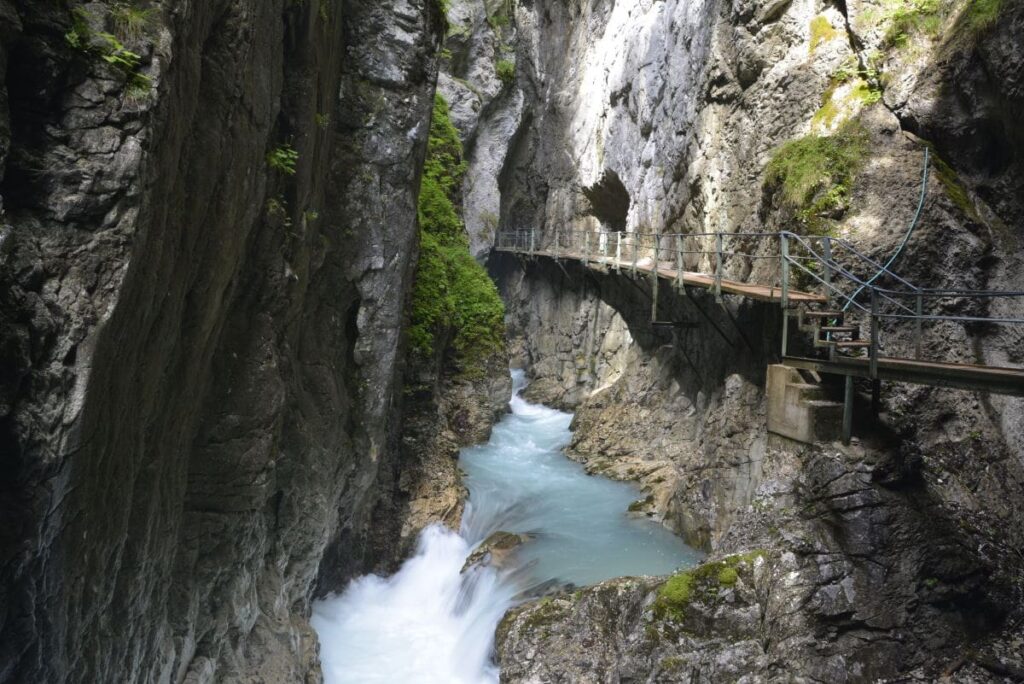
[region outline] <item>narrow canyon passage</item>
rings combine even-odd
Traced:
[[[463,449],[460,460],[470,494],[459,535],[441,526],[428,527],[421,536],[416,554],[390,579],[370,575],[353,581],[343,594],[315,603],[312,623],[319,636],[324,674],[327,683],[412,682],[447,684],[498,682],[498,671],[490,659],[495,629],[508,607],[549,590],[593,584],[609,578],[632,575],[663,575],[697,563],[702,556],[660,525],[626,511],[639,492],[631,485],[588,474],[561,453],[570,440],[571,414],[528,403],[518,395],[525,385],[523,371],[515,370],[511,412],[495,428],[488,444]],[[490,557],[473,551],[490,547]]]

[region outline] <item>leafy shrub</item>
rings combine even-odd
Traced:
[[[509,60],[499,60],[496,64],[495,70],[498,77],[504,84],[508,85],[514,82],[515,78],[515,63]]]
[[[296,172],[296,165],[299,157],[298,152],[291,146],[286,144],[269,151],[266,157],[267,163],[270,168],[287,175],[294,175]]]
[[[897,0],[891,2],[885,14],[885,19],[890,23],[883,38],[883,45],[887,47],[905,47],[913,34],[922,34],[934,37],[940,33],[943,21],[941,0]]]

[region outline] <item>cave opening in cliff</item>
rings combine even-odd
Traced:
[[[630,195],[619,176],[614,170],[606,169],[599,180],[591,185],[583,188],[583,193],[589,202],[592,215],[613,231],[624,231],[631,203]]]

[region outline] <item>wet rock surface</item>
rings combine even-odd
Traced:
[[[376,503],[392,494],[378,476],[393,459],[400,331],[415,253],[416,190],[431,105],[441,20],[432,3],[217,1],[153,6],[134,33],[123,33],[108,4],[86,3],[75,16],[62,4],[0,2],[2,221],[0,232],[0,505],[0,680],[21,682],[166,681],[318,681],[317,642],[307,622],[310,599],[380,560],[367,535]],[[117,48],[95,32],[102,28],[140,58],[130,69],[96,52]]]
[[[506,563],[509,557],[522,545],[530,541],[533,537],[529,534],[513,533],[498,531],[488,536],[467,558],[463,567],[462,572],[476,565],[500,568]]]

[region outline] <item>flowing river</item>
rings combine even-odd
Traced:
[[[422,532],[415,555],[392,577],[366,576],[353,581],[343,593],[314,604],[312,622],[320,641],[324,674],[327,684],[491,684],[498,681],[498,671],[491,658],[495,628],[507,609],[554,584],[586,585],[625,575],[663,575],[694,564],[702,556],[659,524],[627,514],[628,505],[639,497],[639,490],[628,484],[586,474],[583,468],[561,453],[570,440],[571,414],[528,403],[518,396],[524,384],[522,371],[513,371],[514,393],[510,403],[512,411],[495,426],[488,444],[464,449],[459,459],[470,494],[459,535],[438,525]],[[529,534],[528,540],[500,567],[475,567],[461,574],[466,559],[487,536],[498,531]]]

